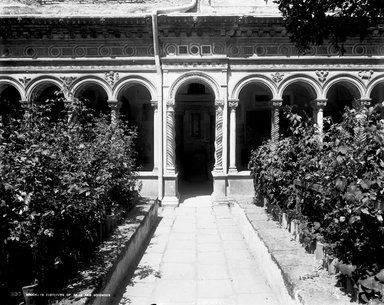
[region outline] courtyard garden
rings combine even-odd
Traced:
[[[139,189],[135,174],[133,141],[135,132],[122,123],[117,125],[111,124],[108,118],[85,106],[82,101],[77,100],[68,104],[59,91],[53,98],[43,103],[30,103],[21,109],[14,109],[8,105],[6,101],[2,101],[2,114],[0,124],[0,236],[1,243],[0,288],[1,299],[7,304],[22,301],[21,286],[36,285],[35,292],[60,291],[63,284],[76,273],[80,264],[90,258],[92,252],[110,230],[111,222],[116,222],[134,207]]]
[[[335,124],[325,123],[325,131],[321,135],[311,120],[307,120],[292,108],[285,109],[285,115],[290,123],[288,135],[276,142],[268,142],[253,151],[250,162],[258,204],[263,200],[267,201],[268,210],[278,219],[287,218],[292,225],[297,223],[301,243],[312,253],[318,243],[324,246],[324,261],[335,263],[342,283],[347,277],[352,298],[363,303],[380,304],[384,301],[384,226],[383,222],[384,192],[384,136],[383,105],[379,104],[368,108],[362,106],[356,101],[354,109],[346,109],[341,123]]]

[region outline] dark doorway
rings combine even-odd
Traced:
[[[192,83],[181,88],[176,96],[175,117],[176,141],[176,165],[179,176],[179,190],[181,194],[193,192],[197,190],[201,193],[210,194],[212,191],[212,173],[214,162],[215,115],[214,96],[211,90],[203,84],[197,83]]]

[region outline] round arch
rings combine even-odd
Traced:
[[[30,101],[30,99],[31,101],[36,90],[53,85],[58,87],[61,90],[63,90],[63,86],[61,81],[58,79],[54,77],[48,76],[43,76],[45,77],[40,77],[34,80],[27,86],[26,91],[26,99]]]
[[[88,85],[97,85],[101,87],[105,92],[107,94],[108,100],[112,100],[113,96],[112,91],[108,84],[103,80],[97,77],[89,76],[85,76],[75,81],[69,89],[73,93],[73,97],[77,95],[79,91]]]
[[[192,83],[199,83],[208,86],[213,92],[216,100],[221,98],[219,87],[217,83],[213,78],[206,74],[198,71],[192,71],[184,74],[177,78],[171,86],[169,92],[169,98],[171,99],[175,99],[177,93],[181,87]]]
[[[131,77],[126,77],[119,80],[119,81],[116,85],[114,90],[113,91],[113,97],[118,100],[125,88],[126,89],[127,89],[132,86],[137,85],[141,85],[145,87],[149,92],[152,100],[157,100],[157,92],[155,87],[148,79],[138,76],[129,76]]]
[[[323,91],[321,98],[327,98],[327,95],[332,86],[338,84],[346,86],[348,90],[352,90],[355,98],[359,98],[364,97],[365,88],[362,82],[356,78],[350,75],[336,75],[325,83]]]
[[[284,92],[287,88],[289,86],[293,84],[303,85],[310,90],[310,92],[314,97],[315,98],[320,98],[321,94],[321,90],[319,84],[312,78],[306,75],[293,75],[288,78],[284,80],[281,84],[278,92],[278,96],[281,98],[283,96]]]
[[[366,92],[366,96],[370,98],[372,94],[372,92],[377,85],[379,85],[384,84],[384,75],[380,75],[382,76],[377,77],[373,80],[370,83],[367,88]]]
[[[3,78],[1,79],[0,80],[0,92],[2,92],[6,86],[11,86],[15,88],[18,92],[20,94],[21,100],[26,100],[26,96],[25,91],[21,84],[14,80],[15,79],[7,78]]]
[[[273,99],[278,97],[277,96],[277,92],[276,88],[272,82],[267,78],[263,76],[259,75],[251,75],[253,76],[246,77],[240,80],[235,86],[230,95],[231,99],[238,99],[241,91],[246,85],[254,83],[255,84],[259,84],[265,87],[269,90],[271,94]]]

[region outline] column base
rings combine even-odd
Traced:
[[[243,171],[237,172],[239,171],[233,172],[229,171],[228,176],[228,196],[235,198],[236,197],[242,197],[240,196],[249,197],[253,197],[255,194],[253,178],[251,175],[251,171],[247,170]]]
[[[234,174],[238,173],[238,171],[236,167],[230,167],[228,171],[229,174]]]
[[[227,179],[226,175],[222,172],[213,171],[212,173],[213,181],[213,192],[211,196],[212,201],[226,201],[226,197]]]
[[[178,182],[178,173],[166,173],[163,178],[164,196],[162,200],[162,206],[174,206],[174,207],[179,205],[179,201]]]
[[[179,205],[179,198],[178,198],[174,196],[164,196],[161,202],[161,206],[164,207],[178,207]]]

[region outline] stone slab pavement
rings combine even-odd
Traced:
[[[260,272],[250,251],[226,204],[213,204],[209,196],[197,196],[185,200],[178,208],[162,208],[159,212],[161,220],[131,280],[125,289],[120,305],[172,305],[176,304],[181,305],[278,305],[275,295]]]

